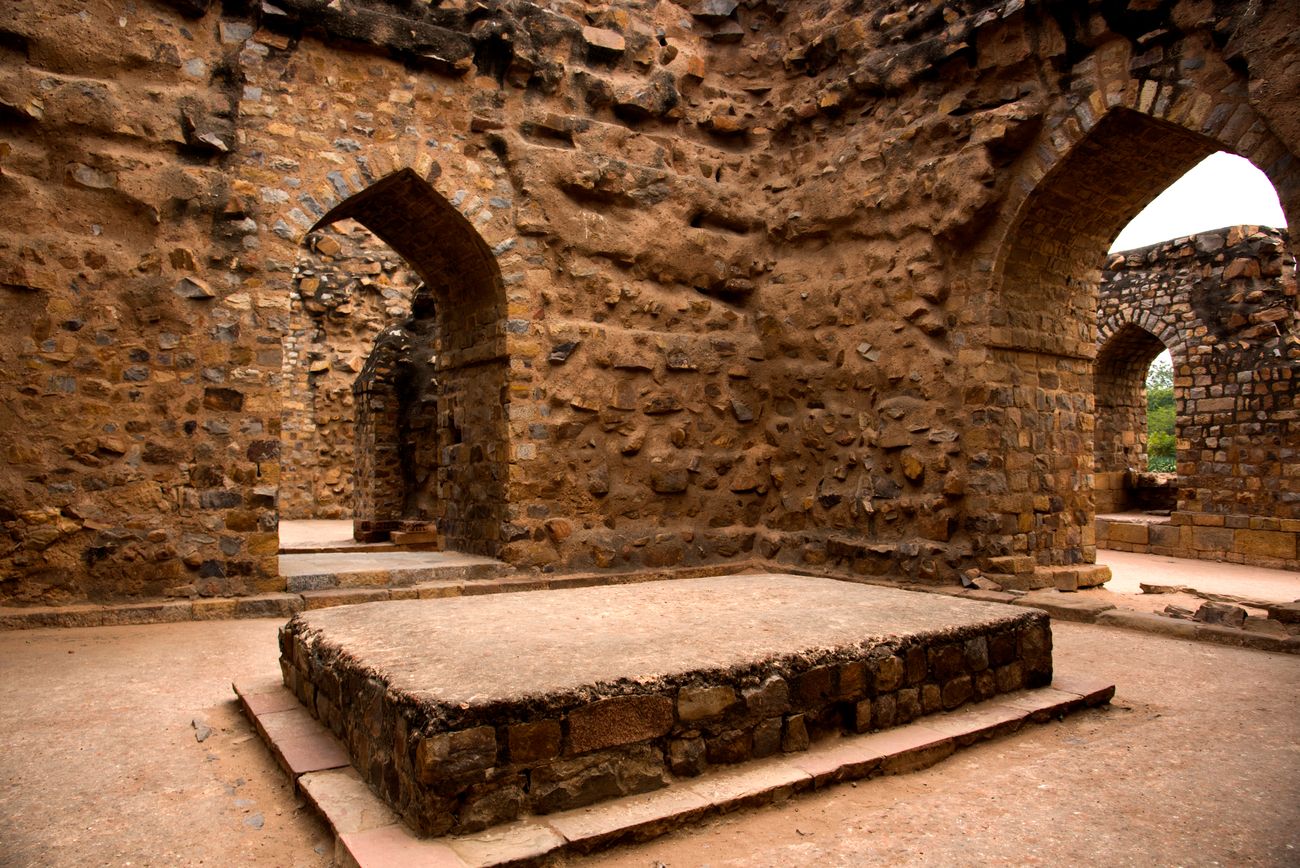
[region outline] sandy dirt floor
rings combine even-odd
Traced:
[[[235,706],[229,682],[239,674],[278,674],[276,633],[281,621],[260,620],[31,631],[0,633],[0,677],[5,699],[0,708],[0,866],[242,866],[331,866],[334,843],[321,823],[290,792],[287,780]],[[200,744],[193,722],[197,717],[213,732]]]
[[[769,808],[732,814],[645,845],[613,851],[578,863],[631,866],[774,865],[1300,865],[1300,657],[1194,643],[1095,626],[1055,623],[1057,668],[1112,678],[1120,687],[1111,709],[1087,712],[968,750],[924,772],[830,789]],[[138,865],[329,866],[332,845],[324,829],[287,788],[286,781],[235,708],[228,684],[234,676],[276,673],[276,621],[238,621],[1,633],[0,663],[0,864],[7,866]],[[213,730],[203,743],[196,740],[195,717]]]
[[[611,852],[579,863],[604,866],[664,866],[1088,865],[1093,866],[1300,865],[1300,657],[1220,647],[1095,626],[1054,623],[1056,665],[1060,671],[1086,671],[1115,681],[1118,692],[1109,709],[1093,710],[972,748],[923,772],[834,788],[769,808],[727,816],[644,845]]]

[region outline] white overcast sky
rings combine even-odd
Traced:
[[[1266,176],[1246,159],[1220,151],[1208,157],[1168,188],[1129,223],[1112,244],[1111,251],[1131,249],[1186,235],[1227,226],[1245,224],[1285,227],[1286,223],[1275,191]]]

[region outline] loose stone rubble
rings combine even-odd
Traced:
[[[324,238],[349,238],[353,219],[387,244],[433,294],[436,395],[421,412],[420,473],[403,479],[400,517],[377,508],[359,520],[432,522],[449,548],[500,558],[523,570],[625,570],[723,564],[754,557],[786,566],[952,584],[969,568],[1013,576],[1020,586],[1053,584],[1053,570],[1084,570],[1094,562],[1093,453],[1096,289],[1109,240],[1154,194],[1207,154],[1223,148],[1244,154],[1269,175],[1294,226],[1300,218],[1300,74],[1296,4],[1195,0],[1134,4],[967,0],[951,3],[578,3],[140,0],[131,5],[11,0],[0,19],[0,198],[12,218],[0,234],[0,526],[0,602],[23,603],[278,592],[276,522],[313,499],[344,510],[345,366],[381,321],[370,301],[352,301],[356,323],[310,312],[302,284]],[[340,479],[298,449],[309,397],[330,434]],[[1278,406],[1278,450],[1294,448],[1297,420]],[[346,359],[312,347],[348,331]],[[397,444],[354,445],[353,466]],[[371,263],[348,254],[331,262],[365,276]],[[1197,494],[1195,507],[1216,520],[1223,502]],[[1191,522],[1192,537],[1230,530],[1222,528]]]

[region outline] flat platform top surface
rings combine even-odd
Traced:
[[[876,644],[894,637],[984,628],[1026,617],[1026,610],[1003,605],[831,580],[788,575],[751,574],[583,588],[438,599],[382,602],[310,611],[297,616],[327,644],[336,646],[363,667],[377,673],[393,688],[433,702],[479,704],[564,693],[622,680],[647,684],[692,672],[731,669],[778,659]]]

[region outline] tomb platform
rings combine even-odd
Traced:
[[[418,835],[467,834],[531,814],[549,814],[656,789],[708,769],[805,749],[823,738],[890,728],[1001,694],[1052,682],[1050,619],[1036,610],[803,576],[740,575],[458,598],[380,602],[298,613],[281,631],[283,683],[342,744],[362,778]]]

